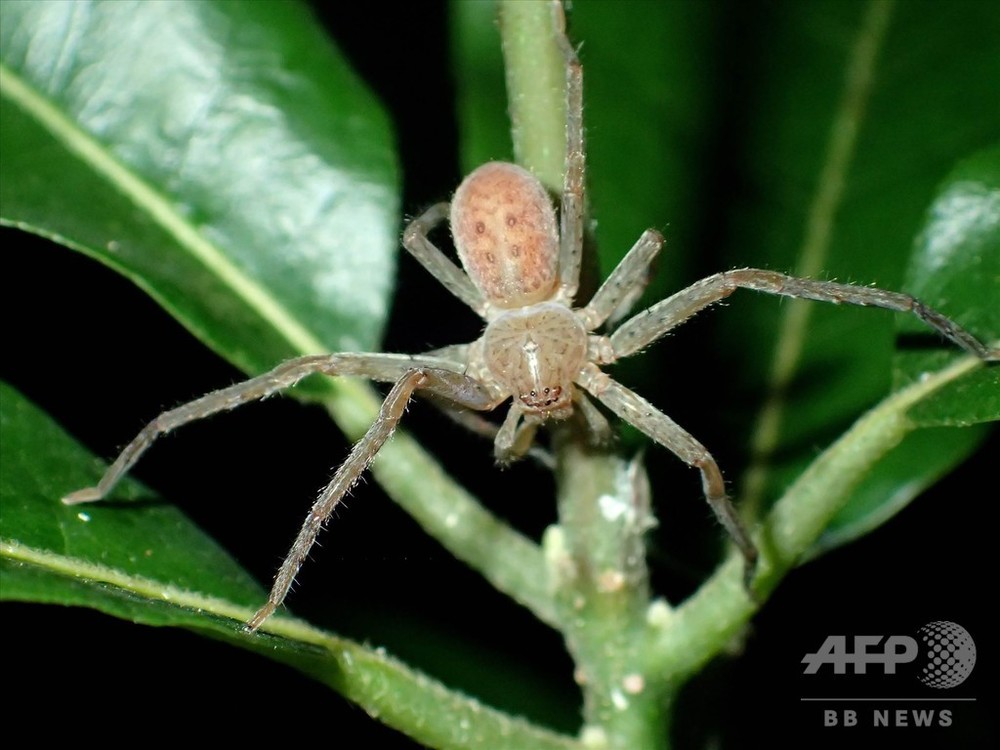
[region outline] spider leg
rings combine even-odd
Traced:
[[[592,364],[587,364],[577,382],[618,416],[672,452],[690,466],[697,468],[701,472],[704,495],[716,517],[739,549],[745,561],[744,581],[748,592],[756,570],[758,552],[743,522],[726,494],[722,474],[712,455],[691,435],[642,397],[618,383]]]
[[[606,321],[621,307],[633,304],[643,292],[648,282],[650,267],[662,247],[663,236],[655,230],[650,229],[643,233],[635,244],[607,278],[594,295],[586,307],[581,309],[578,313],[588,330],[594,330]]]
[[[462,374],[445,370],[421,368],[408,370],[392,387],[382,405],[378,416],[367,432],[353,447],[349,455],[315,502],[288,554],[278,571],[267,601],[247,623],[246,629],[252,633],[279,607],[287,595],[298,571],[331,513],[369,465],[396,427],[412,395],[419,389],[428,391],[468,409],[487,410],[497,406],[496,399],[476,381]]]
[[[435,226],[448,218],[449,203],[439,203],[430,208],[409,223],[403,234],[402,242],[405,248],[450,292],[483,318],[485,311],[485,301],[482,294],[476,287],[465,272],[430,241],[428,235]]]
[[[565,13],[561,2],[554,0],[553,5],[554,30],[565,61],[566,71],[566,156],[560,212],[560,253],[559,260],[561,297],[567,304],[572,302],[578,289],[582,257],[585,193],[584,181],[585,163],[583,113],[583,70],[576,53],[566,36],[565,25]]]
[[[157,438],[184,425],[271,395],[295,385],[299,380],[314,373],[360,376],[379,381],[394,381],[415,367],[431,367],[460,371],[464,370],[464,364],[441,358],[390,354],[326,354],[302,356],[285,362],[268,372],[240,383],[212,392],[193,401],[163,413],[148,423],[132,441],[124,448],[96,486],[75,491],[62,499],[67,505],[95,501],[105,498]]]
[[[909,295],[875,288],[832,282],[797,278],[771,271],[751,268],[720,273],[701,280],[631,318],[610,336],[611,345],[618,359],[633,354],[654,341],[701,310],[727,297],[739,287],[783,296],[835,303],[878,307],[895,311],[911,313],[956,345],[987,361],[1000,361],[1000,348],[986,346],[955,322]]]

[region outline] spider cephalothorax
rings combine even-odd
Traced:
[[[421,391],[454,409],[490,411],[510,402],[506,417],[495,435],[494,450],[500,463],[516,459],[529,450],[536,429],[547,421],[565,419],[578,410],[586,430],[602,436],[608,432],[607,420],[591,398],[700,471],[706,500],[745,558],[748,587],[757,560],[757,548],[726,495],[721,471],[710,453],[696,439],[645,399],[616,382],[600,368],[639,352],[696,313],[742,288],[821,301],[872,306],[912,313],[959,346],[986,360],[1000,360],[1000,350],[986,346],[952,321],[909,296],[873,288],[795,278],[768,270],[742,269],[712,275],[637,314],[612,331],[599,333],[610,317],[639,297],[663,238],[654,230],[645,232],[584,307],[575,307],[583,238],[584,172],[581,66],[564,35],[561,6],[555,3],[555,32],[566,61],[567,118],[564,181],[558,216],[545,188],[529,171],[512,164],[492,162],[478,168],[463,181],[450,204],[434,205],[408,225],[402,244],[431,274],[486,322],[485,333],[476,341],[423,355],[364,353],[311,355],[289,360],[267,373],[213,393],[158,416],[125,448],[97,486],[72,493],[63,500],[69,504],[102,499],[158,436],[192,421],[283,390],[309,374],[355,375],[393,384],[373,425],[355,446],[313,506],[275,580],[266,604],[248,621],[249,630],[257,629],[281,604],[325,521],[391,435],[413,393]],[[429,232],[449,216],[461,268],[430,241]]]

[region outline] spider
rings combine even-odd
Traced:
[[[550,195],[536,177],[515,163],[489,162],[464,178],[450,202],[432,206],[406,226],[401,243],[441,284],[482,318],[486,328],[476,341],[421,354],[351,353],[308,355],[286,361],[269,372],[209,394],[157,416],[126,446],[96,486],[71,493],[62,502],[72,504],[102,500],[158,437],[185,424],[279,392],[311,374],[358,376],[392,384],[374,423],[354,447],[315,502],[277,575],[267,601],[245,625],[255,632],[284,601],[301,566],[330,514],[366,469],[397,426],[411,397],[418,392],[469,417],[511,403],[494,437],[494,455],[501,465],[522,457],[531,449],[537,428],[578,414],[589,433],[599,440],[610,435],[609,422],[594,400],[700,471],[705,498],[744,558],[746,587],[749,593],[758,557],[757,547],[726,493],[722,473],[708,449],[643,397],[613,380],[602,368],[639,352],[700,311],[742,288],[789,297],[876,307],[913,314],[960,347],[987,361],[1000,360],[1000,349],[987,347],[956,323],[906,294],[840,283],[797,278],[768,270],[746,268],[711,275],[632,316],[612,331],[599,332],[621,308],[628,308],[641,294],[664,238],[655,230],[647,230],[584,306],[576,307],[584,233],[584,138],[582,114],[583,69],[565,34],[561,3],[555,2],[555,31],[565,60],[567,108],[565,172],[558,217]],[[447,217],[461,267],[431,242],[429,233]]]

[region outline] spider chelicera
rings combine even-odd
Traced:
[[[663,240],[659,232],[647,230],[584,307],[574,307],[580,273],[584,226],[584,144],[582,114],[582,68],[565,35],[561,4],[554,3],[557,36],[565,58],[567,103],[565,176],[558,219],[548,192],[530,172],[515,164],[492,162],[479,167],[463,180],[450,202],[431,207],[407,226],[402,244],[442,285],[486,321],[483,336],[472,342],[420,355],[357,353],[310,355],[288,360],[267,373],[214,392],[157,416],[122,452],[95,487],[76,491],[63,499],[68,505],[103,499],[157,437],[183,425],[284,390],[310,374],[358,376],[392,384],[373,425],[356,445],[314,504],[275,579],[267,601],[246,624],[253,632],[281,605],[326,520],[396,428],[411,397],[419,391],[452,409],[490,411],[511,402],[493,441],[497,460],[504,464],[527,454],[539,426],[579,414],[590,433],[600,439],[610,433],[608,422],[594,400],[700,471],[706,500],[742,554],[749,588],[759,553],[726,494],[722,474],[711,454],[689,433],[640,396],[615,381],[600,368],[637,353],[703,309],[742,288],[791,297],[877,307],[912,313],[957,345],[985,360],[1000,360],[1000,349],[987,347],[954,322],[906,294],[839,283],[795,278],[768,270],[740,269],[712,275],[635,315],[610,332],[598,332],[619,309],[638,299]],[[429,232],[448,217],[461,268],[431,242]]]

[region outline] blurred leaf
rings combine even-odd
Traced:
[[[397,170],[389,125],[383,112],[301,5],[285,3],[156,3],[134,2],[42,3],[13,1],[0,4],[4,128],[0,132],[4,177],[0,191],[2,222],[38,233],[89,254],[131,278],[215,350],[248,371],[260,371],[297,352],[372,348],[380,339],[391,289],[398,227]]]
[[[850,501],[829,523],[823,533],[809,552],[809,557],[815,557],[869,533],[888,520],[965,459],[983,440],[987,430],[980,428],[932,428],[916,430],[905,437],[899,445],[880,460],[853,491]]]
[[[460,141],[458,148],[462,173],[467,174],[479,165],[489,161],[513,161],[513,156],[500,35],[497,20],[498,8],[496,0],[484,0],[480,2],[451,1],[450,5],[451,21],[450,25],[452,54],[454,60],[457,116],[460,124]]]
[[[924,213],[943,177],[959,159],[992,141],[1000,124],[1000,102],[987,81],[1000,75],[1000,59],[991,51],[1000,35],[1000,21],[980,2],[928,6],[923,3],[789,3],[755,6],[760,15],[748,20],[747,43],[754,64],[746,67],[742,83],[754,98],[734,92],[730,117],[743,124],[737,192],[727,225],[726,266],[754,265],[898,290]],[[745,393],[767,396],[765,411],[759,411],[752,442],[759,459],[748,479],[754,500],[770,501],[810,461],[818,445],[824,445],[889,390],[895,321],[892,314],[813,303],[779,302],[764,295],[746,295],[732,303],[741,312],[718,316],[728,370],[740,373]],[[960,321],[982,338],[991,334],[986,321],[972,311],[988,306],[988,286],[974,279],[962,298],[922,294],[924,301]],[[774,374],[777,351],[791,364],[786,383]],[[854,142],[836,157],[835,140],[846,135],[854,132]],[[912,476],[897,476],[896,490],[917,480]],[[967,451],[941,450],[955,460]],[[971,377],[986,377],[982,369]]]
[[[578,43],[585,72],[585,119],[587,128],[588,186],[603,277],[609,274],[644,230],[651,227],[664,232],[666,245],[645,299],[652,303],[681,287],[701,251],[696,240],[705,193],[709,190],[712,138],[718,134],[713,124],[715,98],[724,94],[716,88],[717,69],[712,60],[723,9],[719,4],[678,2],[653,3],[636,0],[625,3],[596,2],[573,3],[569,29]]]

